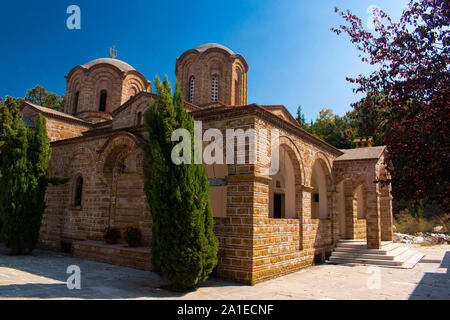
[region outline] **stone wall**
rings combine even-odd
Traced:
[[[40,241],[42,246],[47,247],[59,248],[61,240],[70,242],[74,240],[103,240],[104,230],[108,225],[120,227],[122,232],[127,225],[139,227],[143,233],[143,245],[149,246],[151,239],[151,218],[143,189],[142,168],[142,152],[135,139],[129,133],[119,133],[115,135],[91,137],[52,144],[52,158],[49,170],[49,177],[69,178],[69,182],[63,185],[55,186],[50,185],[47,190],[46,197],[47,207],[44,214],[41,230]],[[83,177],[82,206],[74,206],[75,181],[78,177]],[[127,164],[124,172],[119,172],[119,167],[123,164]]]

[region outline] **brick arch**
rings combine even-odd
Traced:
[[[112,175],[114,170],[117,163],[138,150],[140,143],[136,137],[130,133],[126,132],[120,132],[115,134],[109,138],[98,152],[100,154],[99,159],[97,163],[97,169],[98,175],[100,179],[105,185],[109,186],[112,181]],[[140,165],[142,166],[142,160]]]
[[[89,158],[89,160],[88,164],[91,169],[94,165],[95,161],[96,158],[94,153],[91,149],[81,146],[79,146],[73,151],[68,161],[68,166],[70,167],[77,156],[81,154],[87,154]]]
[[[279,136],[279,143],[280,147],[284,146],[286,151],[287,151],[290,158],[294,167],[296,174],[295,181],[296,179],[296,186],[297,184],[301,185],[304,184],[306,178],[305,175],[304,162],[300,152],[294,142],[290,137],[286,136]]]
[[[130,99],[131,97],[129,93],[129,90],[133,88],[136,90],[135,95],[136,95],[140,92],[145,92],[146,88],[145,84],[142,79],[139,78],[135,76],[127,76],[125,81],[124,84],[123,88],[126,88],[127,92],[124,93],[126,97],[124,102]]]
[[[83,70],[79,70],[72,74],[70,78],[68,78],[66,93],[65,112],[70,114],[74,114],[74,103],[75,95],[77,91],[79,92],[78,103],[79,107],[83,102],[83,88],[85,80],[85,76]]]
[[[311,169],[314,168],[314,165],[316,165],[316,163],[320,165],[325,175],[326,179],[327,186],[327,190],[330,191],[334,184],[334,180],[333,178],[331,166],[329,160],[325,155],[325,154],[321,152],[316,152],[314,160]],[[312,177],[312,170],[311,170],[311,174],[308,181],[309,185],[311,185]]]

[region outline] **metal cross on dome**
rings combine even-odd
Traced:
[[[110,47],[109,54],[112,59],[115,59],[117,56],[117,50],[115,49],[115,45],[113,45],[111,49]]]

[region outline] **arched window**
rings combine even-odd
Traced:
[[[78,90],[75,94],[73,102],[73,114],[75,115],[77,113],[79,98],[79,92]]]
[[[104,112],[106,111],[107,96],[107,92],[106,90],[102,90],[100,93],[100,100],[99,107],[99,111]]]
[[[191,76],[189,82],[189,101],[190,103],[194,103],[195,85],[195,77],[193,76]]]
[[[211,101],[214,102],[218,101],[219,93],[219,78],[217,75],[213,75],[211,81]]]
[[[241,103],[240,91],[241,87],[241,73],[239,69],[237,68],[236,67],[236,72],[235,89],[235,105],[240,105]]]
[[[134,97],[137,93],[137,89],[135,87],[131,87],[129,90],[129,96],[130,98]]]
[[[77,206],[81,206],[82,200],[83,181],[83,179],[82,177],[78,177],[76,181],[75,190],[74,205]]]

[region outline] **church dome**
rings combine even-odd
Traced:
[[[96,65],[103,64],[108,64],[112,65],[116,67],[121,71],[125,73],[126,72],[131,71],[135,71],[135,70],[132,66],[127,63],[117,59],[107,58],[100,58],[102,59],[97,59],[89,62],[83,65],[84,68],[88,69]]]
[[[234,52],[230,49],[222,45],[215,43],[206,43],[208,44],[203,44],[194,49],[198,51],[201,53],[211,48],[218,48],[222,49],[226,51],[231,55],[234,55]]]

